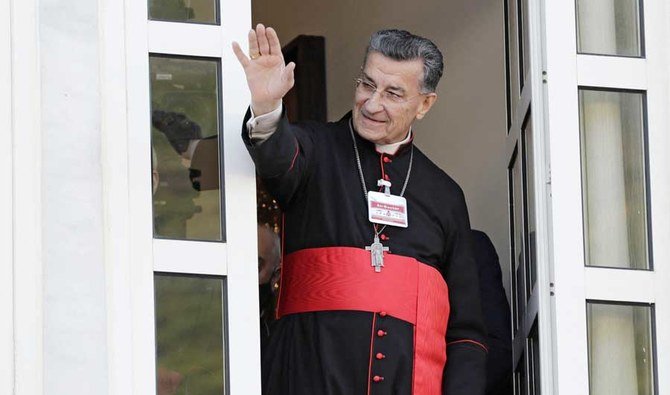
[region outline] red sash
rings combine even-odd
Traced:
[[[428,395],[441,395],[443,369],[446,363],[446,332],[450,308],[449,304],[448,287],[439,271],[412,258],[384,253],[384,266],[380,272],[375,272],[371,265],[370,252],[363,249],[348,247],[327,247],[301,250],[285,256],[283,261],[281,287],[277,312],[279,317],[289,314],[307,312],[341,310],[365,311],[375,313],[383,312],[415,325],[414,340],[413,394]]]

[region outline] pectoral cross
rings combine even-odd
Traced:
[[[389,247],[383,246],[379,240],[378,235],[375,235],[373,243],[369,246],[364,247],[366,250],[371,252],[371,266],[375,267],[375,272],[381,272],[381,268],[385,265],[383,264],[384,258],[383,253],[389,251]]]

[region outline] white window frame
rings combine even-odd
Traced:
[[[534,132],[533,146],[534,160],[534,179],[528,181],[534,185],[535,196],[537,281],[536,288],[533,292],[538,296],[535,301],[537,308],[537,320],[539,340],[540,378],[540,391],[544,394],[551,394],[554,386],[554,335],[551,304],[553,285],[551,274],[551,241],[552,225],[550,208],[551,204],[551,193],[549,183],[551,174],[549,165],[550,161],[548,149],[549,141],[547,130],[547,121],[548,117],[545,91],[546,66],[544,58],[546,44],[543,29],[543,5],[541,1],[530,0],[528,8],[529,19],[530,79],[532,94],[532,128]]]
[[[242,121],[249,99],[245,76],[231,49],[233,39],[245,47],[251,20],[251,4],[249,0],[220,0],[221,25],[187,24],[152,21],[148,19],[148,1],[119,2],[112,0],[101,0],[101,14],[103,118],[103,184],[105,188],[105,229],[108,288],[108,327],[110,394],[155,394],[154,272],[192,273],[225,276],[227,285],[225,329],[227,335],[226,382],[228,393],[233,395],[260,394],[260,348],[258,315],[255,170],[240,137]],[[150,148],[150,104],[149,53],[219,58],[222,71],[222,130],[225,189],[226,243],[220,243],[153,239]],[[175,258],[190,256],[186,264]]]
[[[13,393],[14,371],[14,341],[13,318],[14,312],[13,289],[13,214],[12,210],[13,202],[13,153],[12,142],[13,138],[12,115],[12,78],[11,13],[11,5],[9,0],[0,0],[0,86],[6,87],[0,93],[0,129],[5,143],[0,145],[0,179],[5,180],[4,187],[0,192],[0,257],[0,317],[5,317],[0,324],[0,392],[9,394]]]
[[[513,346],[515,364],[522,352],[526,354],[526,365],[530,353],[526,336],[531,332],[533,321],[536,317],[539,342],[539,369],[541,392],[547,394],[552,393],[554,382],[554,349],[551,301],[552,283],[550,267],[551,259],[551,215],[550,211],[551,197],[548,181],[550,176],[548,150],[548,136],[546,132],[546,105],[544,93],[544,60],[543,7],[542,2],[531,0],[527,2],[528,26],[528,41],[526,50],[529,57],[529,70],[524,74],[523,89],[520,95],[517,86],[511,86],[510,100],[514,101],[517,95],[518,104],[516,108],[512,108],[509,132],[506,141],[506,157],[510,159],[517,148],[517,160],[524,161],[521,146],[526,143],[522,139],[522,131],[528,112],[531,113],[530,125],[533,131],[533,163],[528,165],[534,167],[534,178],[526,181],[533,184],[534,193],[536,244],[536,282],[532,290],[519,326],[519,335]],[[524,67],[518,57],[512,52],[512,61],[520,67]],[[521,211],[526,222],[526,206],[514,208]],[[510,304],[514,303],[513,299],[517,296],[511,293]],[[518,40],[518,32],[509,39]],[[512,269],[509,275],[516,276]],[[532,367],[525,366],[529,373]],[[518,27],[518,20],[512,22]],[[516,286],[526,287],[525,283]],[[515,79],[510,78],[510,84]],[[512,216],[509,221],[515,221]],[[514,46],[510,43],[510,50]],[[515,45],[521,46],[520,42]]]
[[[41,210],[42,206],[41,193],[42,174],[41,169],[40,86],[39,39],[37,0],[3,0],[0,4],[2,14],[0,52],[0,77],[3,89],[0,99],[3,145],[0,149],[2,174],[5,185],[0,195],[2,223],[0,227],[0,270],[2,270],[0,312],[3,318],[0,328],[0,369],[0,392],[18,395],[43,393],[43,290]]]
[[[670,6],[662,0],[643,0],[644,18],[645,58],[626,58],[577,54],[575,1],[546,1],[542,1],[547,79],[545,94],[548,117],[546,124],[551,162],[551,197],[550,214],[552,222],[551,245],[552,276],[555,287],[552,301],[554,333],[553,356],[555,365],[553,393],[589,394],[586,300],[653,303],[655,322],[655,378],[658,384],[657,393],[670,392],[670,377],[662,372],[670,371],[670,304],[670,247],[664,240],[670,240],[670,163],[667,158],[670,148],[668,113],[670,85],[668,81],[670,29]],[[586,267],[583,236],[581,167],[578,92],[579,86],[624,89],[646,90],[647,104],[648,162],[652,238],[654,271],[641,271]]]

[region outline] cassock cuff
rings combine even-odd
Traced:
[[[486,364],[487,354],[484,348],[472,343],[466,342],[449,345],[447,349],[447,364],[443,378],[443,394],[454,395],[484,395],[486,387]]]
[[[254,144],[260,144],[269,138],[276,130],[282,115],[283,105],[281,104],[274,110],[268,113],[256,117],[251,107],[249,107],[251,115],[250,119],[247,121],[246,125],[250,138]]]
[[[252,140],[247,127],[247,121],[251,116],[251,109],[249,108],[244,118],[242,130],[242,138],[256,166],[257,173],[263,178],[272,178],[285,174],[293,168],[299,149],[298,141],[288,122],[284,109],[282,112],[275,131],[267,136],[267,138],[260,143],[258,141]]]

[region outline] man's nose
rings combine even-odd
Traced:
[[[365,101],[365,107],[367,111],[372,113],[381,111],[384,109],[382,101],[383,97],[381,91],[376,91]]]

